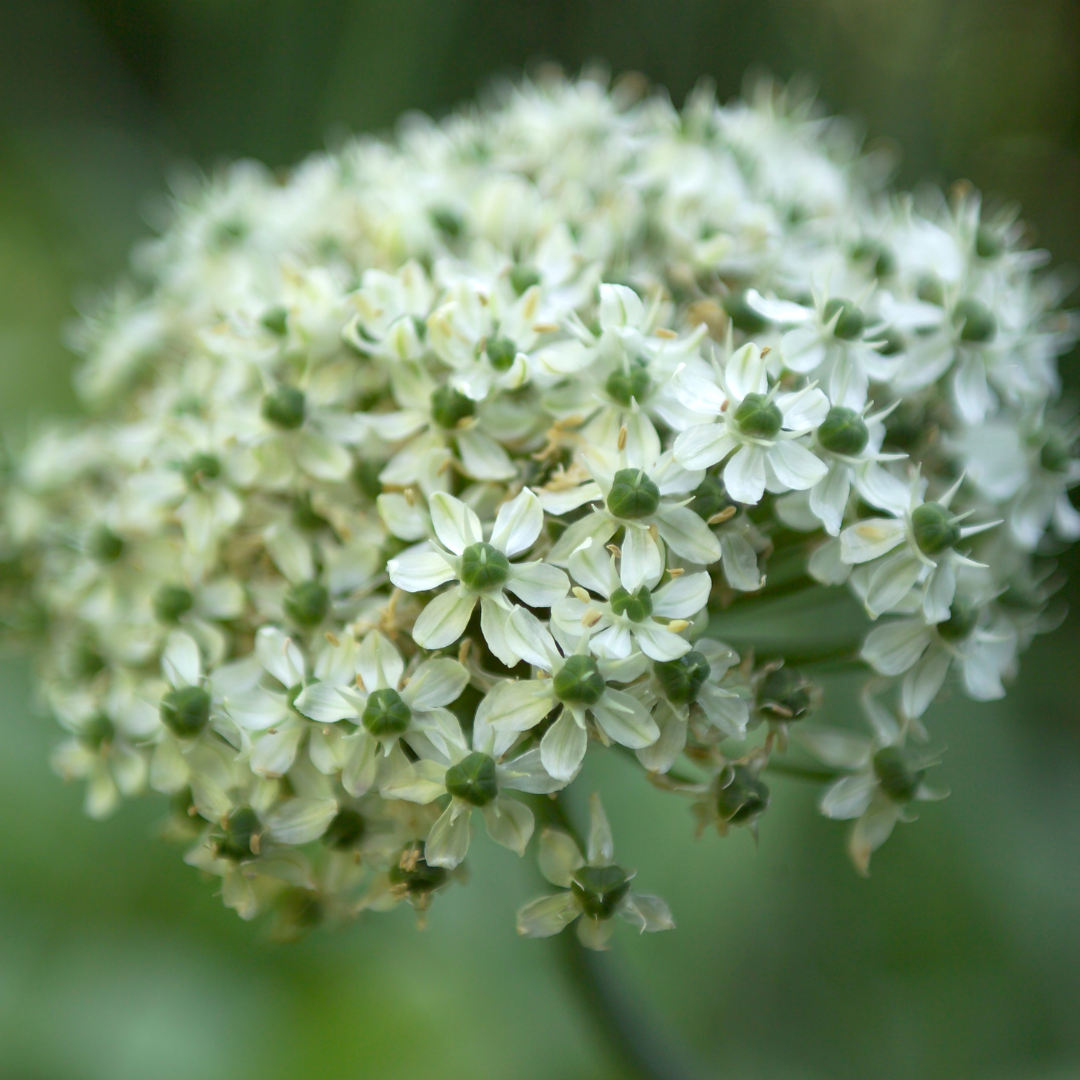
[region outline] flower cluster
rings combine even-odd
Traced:
[[[528,905],[517,918],[522,934],[545,936],[575,921],[584,944],[604,948],[616,914],[645,931],[674,925],[663,901],[631,892],[597,799],[586,840],[572,837],[561,798],[593,754],[608,752],[690,805],[701,824],[756,829],[768,807],[771,772],[830,780],[821,811],[856,822],[849,849],[859,870],[918,799],[932,797],[924,714],[947,685],[981,701],[1001,696],[1030,637],[1048,624],[1053,579],[1043,557],[1077,536],[1075,428],[1059,407],[1056,362],[1077,330],[1011,214],[986,215],[972,190],[915,199],[888,193],[880,158],[861,153],[848,127],[771,85],[725,108],[700,91],[678,112],[664,98],[557,79],[508,89],[497,107],[402,125],[394,141],[361,140],[303,163],[284,180],[247,163],[177,197],[172,227],[136,252],[132,283],[82,322],[79,385],[92,417],[42,434],[7,470],[1,520],[11,619],[41,634],[42,701],[68,733],[54,757],[62,775],[86,780],[86,811],[100,817],[148,787],[174,799],[168,829],[243,918],[273,908],[288,929],[408,902],[421,911],[462,872],[474,824],[519,856],[536,840],[542,873],[563,892]],[[859,639],[839,655],[738,640],[726,632],[727,609],[796,594],[812,606],[830,593],[853,595]],[[840,662],[865,670],[868,735],[804,723],[823,701],[815,664]]]

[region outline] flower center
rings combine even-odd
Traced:
[[[486,806],[494,800],[498,793],[496,778],[496,766],[492,757],[480,752],[473,752],[457,764],[447,770],[445,778],[446,789],[453,796],[461,799],[476,807]]]
[[[88,550],[92,557],[103,563],[111,563],[117,561],[124,551],[124,541],[106,526],[100,526],[95,530],[88,543]]]
[[[612,591],[609,601],[613,612],[617,615],[624,615],[633,622],[641,622],[653,614],[653,604],[651,594],[647,586],[641,586],[636,592],[631,593],[621,586]]]
[[[316,581],[308,581],[292,586],[286,594],[283,604],[285,613],[293,622],[302,627],[311,627],[320,623],[325,617],[329,609],[329,594],[325,587]]]
[[[560,671],[554,676],[553,685],[556,696],[563,702],[593,705],[599,701],[606,688],[606,684],[595,659],[582,655],[573,655],[567,659]]]
[[[936,629],[940,637],[949,642],[956,642],[966,639],[974,629],[978,615],[977,611],[955,603],[950,610],[949,619],[937,624]]]
[[[431,399],[431,415],[435,423],[446,429],[452,429],[458,426],[459,422],[475,414],[476,406],[473,400],[449,386],[443,386],[433,391]]]
[[[710,666],[704,655],[693,649],[681,657],[670,661],[654,663],[654,672],[659,680],[669,701],[676,704],[691,704],[696,701],[699,693],[710,673]]]
[[[735,411],[734,418],[739,429],[743,434],[754,438],[773,439],[781,430],[783,419],[782,414],[778,406],[764,395],[750,392],[743,400]]]
[[[479,542],[468,547],[462,552],[460,579],[467,588],[479,592],[500,587],[509,579],[510,564],[506,555],[487,542]]]
[[[350,807],[343,807],[335,815],[322,838],[324,844],[335,850],[347,850],[354,847],[363,837],[366,832],[366,822],[360,813]]]
[[[156,594],[153,603],[155,615],[162,622],[167,624],[176,622],[193,607],[194,599],[191,592],[183,586],[173,585],[163,585]]]
[[[616,472],[608,499],[608,508],[614,516],[628,520],[634,520],[651,516],[658,509],[660,502],[660,494],[658,486],[642,469],[623,469]]]
[[[859,308],[849,300],[838,298],[833,298],[825,305],[824,314],[826,323],[840,312],[833,329],[834,336],[843,340],[852,340],[861,336],[865,326],[865,317]]]
[[[586,865],[575,871],[571,885],[571,890],[581,904],[585,914],[596,919],[608,919],[613,915],[618,904],[628,894],[630,887],[630,878],[626,871],[617,866],[594,867]]]
[[[914,796],[923,778],[925,770],[913,768],[907,756],[901,748],[896,746],[887,746],[877,751],[872,758],[873,771],[886,795],[896,803],[906,803]]]
[[[186,686],[168,691],[162,698],[159,711],[161,721],[178,737],[192,737],[200,733],[208,722],[210,710],[210,697],[206,691],[196,686]]]
[[[291,386],[281,385],[263,397],[261,410],[263,418],[272,425],[284,430],[296,430],[304,423],[306,413],[306,400],[303,391]]]
[[[833,453],[848,456],[858,455],[867,445],[869,438],[868,428],[859,413],[854,410],[835,405],[829,411],[825,419],[818,429],[818,439],[824,449]]]
[[[395,689],[385,688],[370,692],[361,717],[362,725],[375,737],[385,737],[399,735],[407,729],[411,720],[411,710]]]
[[[954,322],[961,327],[960,336],[962,341],[973,343],[984,343],[993,339],[997,331],[997,320],[993,313],[981,302],[973,298],[966,298],[957,303],[953,313]]]
[[[261,824],[257,815],[249,805],[238,806],[228,817],[223,830],[223,834],[216,844],[216,854],[220,857],[236,862],[249,858],[254,854],[252,842],[259,832]]]
[[[953,547],[960,538],[960,528],[952,519],[947,509],[937,503],[925,503],[914,510],[912,514],[912,526],[917,545],[924,554],[932,556],[943,552]]]
[[[494,369],[501,372],[508,371],[513,364],[517,354],[517,346],[511,339],[500,337],[488,341],[486,345],[486,353],[489,361]]]
[[[610,374],[606,382],[605,388],[607,392],[616,402],[625,407],[629,407],[632,399],[640,404],[650,389],[651,381],[647,371],[643,367],[635,366],[626,371],[618,369]]]

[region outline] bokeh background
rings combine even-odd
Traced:
[[[248,155],[285,166],[350,130],[386,130],[406,108],[440,113],[529,63],[558,60],[570,71],[593,59],[644,73],[679,99],[705,74],[729,98],[752,67],[816,81],[825,102],[901,148],[900,184],[970,178],[997,200],[1020,200],[1036,234],[1061,263],[1080,262],[1080,6],[1069,0],[167,0],[8,0],[0,5],[0,425],[15,438],[39,416],[75,408],[62,332],[80,297],[121,273],[129,245],[149,230],[172,169]],[[778,778],[758,848],[745,832],[695,841],[688,811],[615,763],[595,769],[625,862],[672,902],[679,931],[640,939],[622,933],[608,967],[716,1076],[755,1080],[1066,1080],[1080,1073],[1080,617],[1053,635],[1036,643],[1008,700],[977,709],[955,697],[936,707],[931,726],[950,745],[944,771],[954,795],[896,833],[863,882],[844,860],[842,827],[815,816],[813,789]],[[422,934],[406,909],[284,946],[236,918],[154,833],[163,807],[151,797],[96,825],[80,815],[81,792],[52,777],[45,760],[58,732],[32,712],[26,658],[0,662],[0,1080],[263,1080],[321,1078],[616,1078],[624,1076],[560,974],[552,948],[513,936],[512,909],[540,890],[532,869],[481,839],[470,854],[476,886],[440,897]],[[1067,382],[1078,388],[1076,356],[1064,361]]]

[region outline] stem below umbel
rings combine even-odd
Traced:
[[[628,1074],[638,1080],[696,1080],[702,1074],[688,1064],[684,1051],[673,1043],[670,1032],[664,1030],[643,1005],[641,995],[634,992],[625,976],[615,969],[613,957],[582,946],[573,927],[569,927],[552,939],[559,963],[595,1028]],[[571,834],[581,846],[583,839],[568,815],[564,796],[561,792],[555,800],[539,799],[541,814],[552,824]]]

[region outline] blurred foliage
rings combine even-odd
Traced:
[[[728,98],[753,66],[816,80],[826,103],[903,148],[898,181],[971,179],[994,199],[1015,199],[1058,261],[1080,260],[1080,7],[1071,0],[618,0],[20,0],[0,6],[0,423],[14,441],[38,418],[75,408],[62,332],[76,298],[122,273],[127,250],[156,217],[171,168],[248,155],[282,166],[351,130],[384,130],[409,107],[440,113],[527,64],[555,60],[572,70],[593,59],[644,73],[679,99],[704,74]],[[779,778],[758,850],[746,834],[694,841],[689,815],[616,766],[596,770],[624,860],[672,902],[681,929],[653,940],[620,935],[611,965],[631,978],[717,1075],[747,1078],[1059,1080],[1080,1075],[1080,862],[1078,633],[1074,622],[1035,647],[1008,701],[979,708],[954,699],[936,710],[954,796],[897,833],[864,883],[846,865],[840,828],[815,816],[811,789]],[[0,1080],[334,1077],[603,1077],[616,1075],[555,968],[553,949],[515,938],[506,912],[540,889],[531,867],[481,841],[470,859],[480,886],[441,897],[422,935],[403,911],[282,947],[236,919],[154,834],[162,804],[147,799],[100,826],[80,816],[81,793],[51,777],[45,761],[56,732],[33,711],[25,662],[4,664],[0,815]]]

